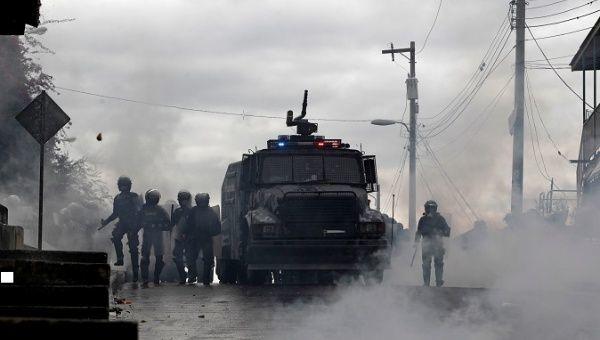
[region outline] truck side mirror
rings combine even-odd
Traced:
[[[378,190],[378,186],[376,164],[375,156],[364,156],[363,159],[363,165],[367,192],[373,192]]]

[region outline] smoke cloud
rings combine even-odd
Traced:
[[[460,288],[421,288],[420,255],[416,260],[413,269],[409,266],[412,249],[408,243],[398,248],[382,285],[365,287],[360,281],[344,287],[335,295],[333,304],[318,300],[277,307],[288,318],[292,315],[298,318],[298,325],[286,333],[275,328],[272,339],[287,334],[285,338],[302,339],[350,339],[389,338],[433,339],[597,339],[600,334],[598,319],[600,311],[600,274],[595,269],[600,250],[598,239],[589,237],[578,227],[558,227],[533,219],[528,219],[520,224],[501,230],[489,230],[475,238],[456,237],[447,243],[445,280],[447,287],[474,287],[467,290]]]

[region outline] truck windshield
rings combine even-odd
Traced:
[[[263,158],[260,177],[262,183],[268,184],[291,183],[304,183],[315,182],[349,184],[358,184],[363,183],[358,160],[353,157],[344,156],[298,155],[271,155]]]

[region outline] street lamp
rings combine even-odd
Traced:
[[[401,121],[385,119],[376,119],[371,121],[371,124],[379,126],[386,126],[390,125],[399,124],[403,125],[407,130],[407,132],[410,132],[410,130],[409,126],[405,123]]]
[[[416,222],[416,139],[411,131],[410,127],[405,123],[401,121],[385,119],[376,119],[371,121],[371,124],[381,126],[385,126],[397,124],[404,126],[411,137],[411,141],[409,149],[409,153],[410,157],[409,162],[409,212],[409,231],[414,231],[415,226]],[[379,196],[379,190],[378,193]]]

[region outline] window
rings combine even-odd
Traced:
[[[298,183],[319,181],[323,181],[323,156],[293,156],[293,172],[294,182]]]
[[[327,182],[336,183],[342,183],[357,184],[361,183],[361,176],[358,162],[355,158],[347,157],[339,157],[325,157],[325,174]]]
[[[270,184],[289,183],[297,183],[297,184],[314,182],[348,184],[359,184],[363,183],[361,170],[358,159],[346,156],[326,155],[271,155],[263,158],[262,162],[260,178],[262,183]]]
[[[265,157],[263,160],[261,175],[261,181],[264,183],[281,183],[292,182],[292,156],[271,156],[269,157]]]

